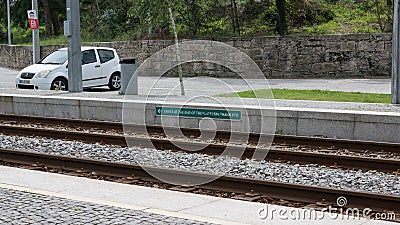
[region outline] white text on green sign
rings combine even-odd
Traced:
[[[242,115],[241,111],[237,110],[225,110],[209,109],[187,108],[162,107],[156,107],[156,115],[163,116],[189,117],[194,118],[211,118],[216,119],[237,120],[241,120]]]

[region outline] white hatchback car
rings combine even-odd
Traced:
[[[36,64],[27,67],[20,71],[16,79],[16,87],[23,89],[59,90],[68,90],[68,53],[67,48],[62,48],[48,55]],[[121,68],[118,55],[115,49],[99,47],[82,47],[82,75],[83,87],[87,88],[92,87],[108,86],[112,90],[118,90],[121,86]]]

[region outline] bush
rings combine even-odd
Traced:
[[[335,13],[329,8],[327,4],[319,1],[313,0],[292,0],[290,3],[290,22],[293,27],[310,26],[314,25],[328,22],[335,17]]]

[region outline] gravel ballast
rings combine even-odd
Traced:
[[[254,161],[249,159],[243,160],[236,158],[221,156],[213,156],[181,152],[161,151],[162,150],[133,148],[115,146],[98,144],[91,144],[75,141],[68,141],[40,138],[35,138],[15,136],[9,136],[0,134],[0,148],[21,150],[42,153],[99,160],[132,164],[136,164],[202,172],[209,174],[226,175],[259,179],[289,183],[358,191],[363,191],[375,193],[395,195],[400,195],[400,174],[396,173],[386,173],[374,171],[368,171],[330,168],[325,166],[292,164],[261,161],[262,162]]]

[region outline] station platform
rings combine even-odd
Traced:
[[[261,99],[233,98],[216,97],[202,94],[182,96],[160,95],[149,96],[137,95],[124,96],[114,92],[94,90],[78,93],[8,89],[7,92],[0,90],[0,114],[8,114],[88,120],[113,121],[126,122],[127,115],[131,117],[129,123],[152,125],[161,125],[165,127],[175,127],[262,133],[275,133],[302,136],[312,136],[343,139],[400,143],[400,109],[398,105],[358,103],[306,101]],[[184,108],[193,113],[211,113],[225,110],[233,112],[240,112],[241,116],[236,120],[217,118],[213,121],[206,121],[207,116],[195,116],[167,115],[171,111],[159,112],[164,109],[171,109],[175,110]]]
[[[221,198],[132,185],[123,184],[78,177],[0,166],[0,224],[233,224],[272,224],[276,225],[319,224],[373,225],[377,224],[390,225],[395,223],[384,221],[371,220],[366,218],[357,218],[318,212],[316,218],[301,217],[297,218],[290,216],[302,211],[301,209],[258,203]],[[283,215],[277,214],[280,212],[287,212]]]

